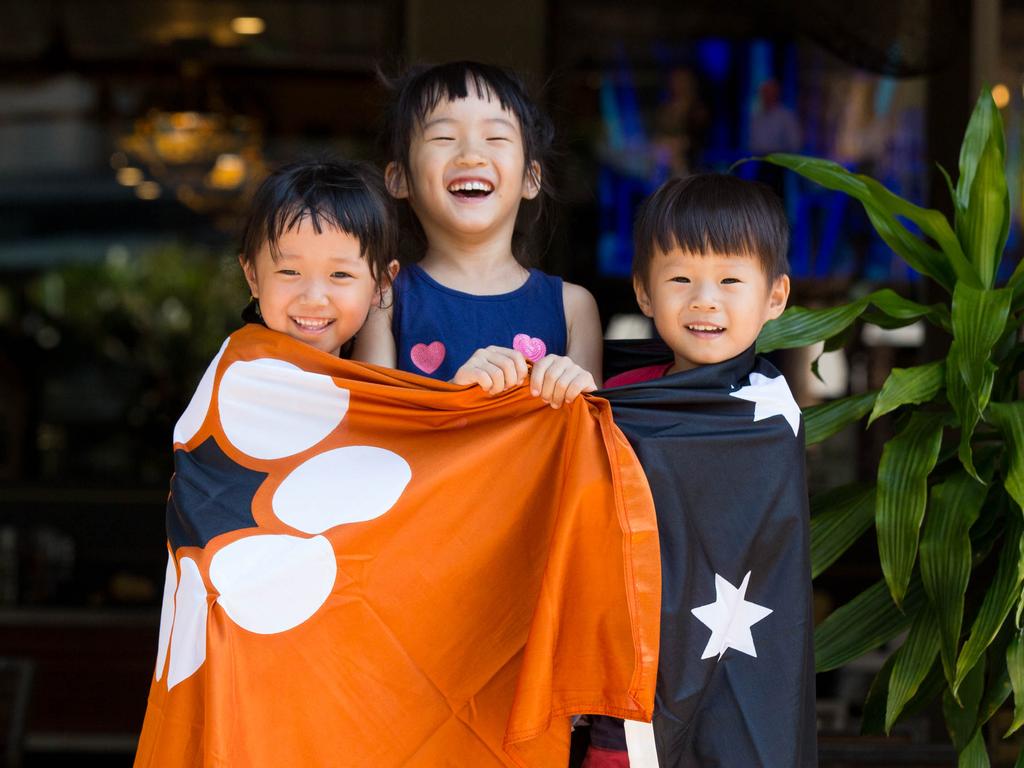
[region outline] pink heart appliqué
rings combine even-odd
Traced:
[[[513,341],[513,348],[523,354],[526,359],[535,362],[539,360],[545,356],[547,352],[546,345],[543,340],[524,333],[515,334]]]
[[[414,345],[410,351],[410,356],[413,363],[421,370],[427,374],[431,374],[439,368],[445,358],[446,352],[444,344],[440,341],[435,341],[429,344],[419,343]]]

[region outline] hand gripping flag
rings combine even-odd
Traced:
[[[644,475],[604,401],[580,401],[556,412],[521,388],[495,397],[410,375],[344,361],[254,324],[230,336],[208,369],[174,431],[175,469],[167,511],[169,553],[156,667],[135,766],[304,766],[565,766],[571,713],[600,712],[638,719],[651,716],[656,673],[660,575],[654,512]]]
[[[757,766],[765,768],[810,768],[817,765],[807,496],[804,461],[804,438],[799,410],[781,373],[750,350],[732,360],[598,393],[611,402],[616,422],[630,440],[647,474],[656,504],[662,556],[662,615],[660,657],[653,733],[660,768]],[[608,350],[609,366],[637,367],[645,362],[629,344]],[[632,753],[637,729],[626,727]]]

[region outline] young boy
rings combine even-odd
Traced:
[[[640,310],[653,321],[659,335],[673,352],[674,362],[631,370],[613,377],[605,383],[609,389],[732,359],[753,345],[765,322],[782,314],[791,288],[787,271],[788,224],[780,201],[768,187],[723,174],[703,174],[668,181],[645,202],[637,220],[632,277]]]
[[[703,174],[668,181],[644,203],[636,222],[633,283],[639,305],[669,349],[672,361],[630,369],[608,378],[602,395],[612,403],[615,419],[635,449],[648,476],[657,509],[662,563],[662,623],[656,711],[653,727],[592,716],[591,743],[583,768],[726,766],[755,765],[805,768],[816,764],[806,493],[799,411],[781,374],[753,352],[763,324],[784,312],[790,288],[787,272],[788,224],[780,201],[767,186],[723,174]],[[607,350],[605,362],[614,367],[615,350]]]

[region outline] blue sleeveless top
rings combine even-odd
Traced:
[[[518,349],[530,360],[537,360],[547,354],[565,355],[567,339],[562,280],[532,268],[525,283],[513,292],[495,295],[476,295],[448,288],[432,278],[417,263],[402,267],[393,285],[394,304],[392,326],[397,348],[397,368],[448,382],[477,349],[492,345]]]

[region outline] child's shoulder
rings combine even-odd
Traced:
[[[562,295],[567,317],[571,314],[588,313],[597,313],[597,304],[592,294],[587,289],[580,285],[566,281],[562,281]]]

